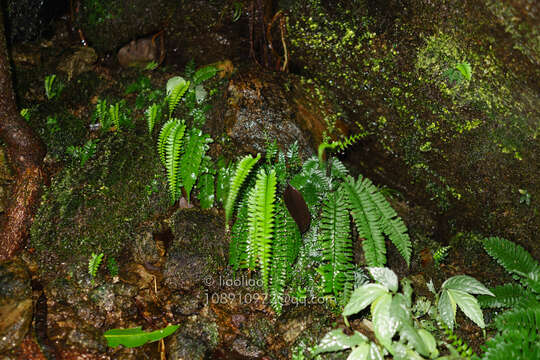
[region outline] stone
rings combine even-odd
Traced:
[[[20,344],[30,327],[33,314],[32,292],[29,273],[25,265],[17,261],[10,261],[0,264],[0,353],[4,352],[13,348]]]

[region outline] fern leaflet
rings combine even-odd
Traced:
[[[248,206],[246,202],[242,201],[239,206],[237,217],[231,231],[231,238],[229,256],[229,265],[233,267],[234,271],[236,271],[240,268],[245,268],[247,265],[247,254],[248,228]]]
[[[384,239],[380,227],[380,218],[371,199],[370,194],[364,187],[364,182],[361,177],[356,181],[349,175],[343,185],[347,196],[356,228],[360,237],[364,239],[362,244],[367,264],[374,267],[382,267],[386,262],[386,251]]]
[[[188,204],[190,201],[190,194],[199,174],[199,168],[206,151],[208,147],[208,143],[212,142],[212,140],[207,134],[203,134],[201,130],[193,127],[190,131],[185,147],[185,155],[183,156],[179,166],[180,176],[183,185],[186,192]]]
[[[156,123],[160,121],[161,115],[161,106],[158,106],[160,105],[154,103],[146,110],[145,114],[147,121],[149,134],[152,134],[153,129]]]
[[[323,206],[322,216],[320,226],[320,235],[323,246],[323,260],[325,264],[321,266],[320,270],[322,275],[324,292],[336,295],[343,301],[346,301],[352,290],[353,270],[352,262],[353,258],[352,247],[352,243],[349,232],[349,218],[346,201],[343,191],[337,191],[329,194]]]
[[[171,132],[177,125],[181,123],[180,120],[172,118],[163,125],[158,138],[158,144],[157,146],[160,159],[163,165],[166,166],[165,150],[168,139]]]
[[[169,118],[171,117],[181,99],[189,88],[190,82],[185,80],[181,77],[177,76],[172,78],[168,80],[167,85],[167,100],[169,108]]]
[[[182,122],[176,124],[169,134],[165,151],[166,155],[165,156],[167,175],[171,199],[173,203],[180,197],[179,184],[179,169],[180,157],[182,150],[184,131],[185,133],[185,124]]]
[[[228,228],[228,222],[232,214],[234,207],[235,201],[241,186],[253,167],[258,161],[261,158],[259,153],[255,159],[250,155],[246,155],[238,164],[235,172],[231,179],[229,193],[225,205],[226,225]]]
[[[194,85],[198,85],[207,80],[213,77],[218,71],[218,69],[212,66],[208,66],[201,68],[196,71],[193,77],[193,81]]]
[[[103,258],[104,254],[102,253],[98,254],[92,253],[92,254],[89,261],[88,270],[89,273],[92,278],[92,282],[96,275]]]

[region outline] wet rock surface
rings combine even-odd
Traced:
[[[30,281],[30,273],[24,264],[18,260],[0,263],[0,353],[4,352],[13,348],[20,344],[29,329],[31,324],[33,311],[32,292]]]

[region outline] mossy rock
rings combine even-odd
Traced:
[[[437,235],[440,240],[448,240],[452,233],[465,230],[479,231],[487,235],[502,235],[522,242],[539,257],[540,246],[535,233],[540,225],[539,206],[533,201],[520,201],[526,193],[529,199],[539,199],[540,185],[538,181],[540,148],[538,138],[540,127],[540,67],[533,59],[534,44],[527,47],[530,51],[522,51],[514,36],[499,25],[489,1],[469,0],[461,8],[448,1],[435,4],[421,0],[408,2],[407,11],[392,5],[385,11],[370,3],[338,1],[331,9],[318,0],[295,3],[291,9],[290,30],[291,69],[334,94],[330,99],[335,99],[351,129],[366,134],[360,145],[350,151],[348,158],[360,172],[378,182],[399,190],[409,199],[429,208],[437,219]],[[459,69],[464,64],[470,65],[471,73],[464,77]]]
[[[153,191],[151,186],[162,171],[161,165],[155,151],[152,139],[146,135],[139,136],[131,132],[120,132],[103,135],[97,145],[96,153],[82,168],[79,162],[74,162],[65,168],[53,178],[51,186],[46,190],[31,230],[30,246],[35,247],[42,273],[45,278],[56,277],[66,272],[74,262],[87,262],[91,254],[104,252],[106,256],[117,257],[124,253],[143,222],[156,218],[167,209],[169,204],[164,177],[158,177],[158,191]]]

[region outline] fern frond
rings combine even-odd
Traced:
[[[508,272],[515,275],[516,274],[529,279],[534,283],[540,276],[540,264],[521,246],[503,238],[496,237],[484,238],[483,244],[484,248],[488,254],[492,257]],[[525,279],[520,278],[520,280],[524,286],[534,285]]]
[[[158,143],[157,148],[159,156],[163,166],[166,166],[165,149],[168,139],[170,132],[181,122],[177,119],[172,118],[163,125],[158,138]]]
[[[199,174],[199,168],[208,146],[207,144],[213,141],[207,134],[203,134],[201,130],[193,127],[190,131],[185,147],[184,155],[180,161],[179,172],[182,183],[186,192],[188,204],[190,201],[190,194]]]
[[[194,85],[198,85],[207,80],[213,77],[218,71],[218,69],[213,66],[208,66],[201,68],[196,71],[193,77],[193,81]]]
[[[348,169],[345,166],[340,160],[336,158],[332,158],[331,163],[330,161],[331,177],[333,178],[337,178],[341,179],[346,177],[349,173]]]
[[[116,127],[117,130],[120,130],[120,110],[119,112],[120,107],[120,103],[113,104],[112,103],[109,107],[109,116],[112,122]]]
[[[247,267],[247,254],[248,228],[248,207],[247,202],[241,200],[236,219],[231,231],[231,239],[229,253],[229,265],[233,267],[234,271],[237,271],[238,269]]]
[[[88,267],[88,271],[92,278],[95,278],[96,275],[103,258],[104,254],[104,253],[97,254],[93,253],[92,254],[90,258]]]
[[[270,264],[272,252],[272,247],[274,228],[274,205],[277,182],[274,169],[268,175],[263,168],[258,173],[254,191],[255,212],[254,217],[257,223],[256,227],[257,231],[253,233],[250,232],[250,236],[256,244],[258,264],[261,271],[261,275],[265,289],[267,290],[270,277]]]
[[[352,260],[353,262],[352,243],[350,236],[350,231],[349,216],[347,208],[347,203],[343,191],[337,191],[329,194],[326,200],[323,204],[322,216],[320,224],[320,239],[323,245],[323,259],[324,263],[320,269],[322,276],[324,293],[333,294],[341,299],[341,302],[346,301],[352,290],[352,283],[354,278]]]
[[[247,195],[248,221],[248,234],[246,244],[246,265],[249,270],[255,270],[258,262],[259,246],[260,245],[256,236],[262,231],[258,228],[260,227],[260,223],[257,219],[257,202],[256,191],[255,187],[251,187]]]
[[[179,176],[180,156],[182,152],[183,138],[185,130],[185,124],[181,121],[171,130],[167,139],[167,144],[165,150],[165,156],[167,175],[171,200],[173,203],[178,199],[180,194],[178,185],[180,180]]]
[[[359,237],[364,239],[362,244],[367,264],[374,267],[382,267],[386,262],[386,249],[381,227],[381,217],[376,208],[369,191],[364,188],[366,179],[360,178],[356,181],[349,175],[343,184],[343,188],[347,196],[352,215]]]
[[[496,327],[501,331],[504,331],[508,329],[524,328],[538,331],[540,328],[540,303],[535,299],[530,299],[526,305],[517,307],[504,313],[499,315],[495,320]],[[540,341],[540,333],[538,333],[539,339]]]
[[[170,79],[167,84],[167,100],[169,108],[169,118],[171,117],[181,99],[189,88],[190,82],[185,80],[181,77],[177,76]]]
[[[153,129],[156,123],[160,121],[161,115],[161,106],[158,106],[160,105],[154,103],[145,111],[145,115],[147,120],[149,134],[152,134]]]
[[[219,203],[224,204],[226,199],[226,196],[229,191],[230,181],[231,181],[232,169],[230,166],[219,166],[219,162],[217,167],[219,167],[216,184],[216,199]]]
[[[535,295],[525,289],[521,286],[517,284],[505,284],[500,286],[490,289],[495,296],[496,297],[485,295],[478,295],[477,299],[481,307],[486,308],[510,308],[515,306],[521,303],[526,299],[530,298]]]
[[[198,198],[200,202],[201,209],[208,209],[214,207],[214,201],[215,197],[214,192],[214,175],[211,173],[203,173],[198,179],[198,183],[197,187],[199,190]]]
[[[497,334],[497,336],[487,341],[485,351],[481,359],[486,360],[507,360],[511,359],[530,360],[536,360],[540,358],[540,342],[538,338],[538,331],[524,328],[517,328],[501,333]]]
[[[364,133],[358,133],[347,137],[336,142],[338,143],[337,147],[339,151],[343,151],[347,149],[348,147],[352,145],[358,141],[362,138],[366,136],[366,134]]]
[[[281,200],[276,206],[274,247],[272,256],[271,269],[270,304],[277,315],[281,315],[283,296],[287,277],[288,269],[290,269],[289,260],[289,247],[290,240],[288,236],[287,221],[286,216],[288,213]]]
[[[371,199],[379,213],[383,231],[389,238],[396,247],[405,260],[408,266],[410,265],[410,260],[412,249],[412,245],[406,227],[401,218],[398,217],[395,211],[373,183],[369,179],[365,178],[363,182],[363,187],[370,195]]]
[[[259,153],[255,159],[250,155],[246,155],[238,164],[236,168],[235,172],[231,179],[229,193],[226,202],[225,206],[226,226],[228,226],[228,222],[232,214],[234,207],[235,201],[241,186],[253,167],[258,161],[261,158]]]

